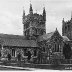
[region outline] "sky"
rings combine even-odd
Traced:
[[[33,12],[36,13],[36,12],[40,14],[42,14],[43,8],[45,5],[46,13],[46,32],[48,33],[54,31],[55,31],[56,27],[61,35],[62,33],[62,23],[63,17],[65,21],[67,21],[71,19],[72,5],[72,0],[5,0],[0,0],[0,33],[9,34],[19,35],[23,35],[23,26],[22,21],[23,9],[25,10],[26,16],[29,12],[30,2],[31,1],[32,6],[33,8]]]

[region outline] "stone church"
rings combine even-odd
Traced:
[[[42,14],[34,13],[33,14],[32,4],[30,4],[29,13],[28,15],[25,15],[25,11],[23,9],[23,15],[22,19],[23,27],[23,35],[14,35],[4,34],[0,34],[0,54],[1,58],[7,58],[8,53],[9,54],[11,55],[11,59],[13,60],[17,60],[17,58],[20,53],[22,61],[23,59],[27,59],[28,55],[28,52],[31,53],[31,58],[37,58],[38,56],[38,54],[40,50],[45,54],[46,54],[48,59],[50,59],[54,58],[54,55],[58,60],[58,58],[60,59],[64,58],[63,53],[63,42],[65,41],[69,41],[69,39],[72,39],[71,34],[71,27],[72,17],[70,21],[66,22],[64,22],[64,19],[63,22],[63,26],[62,30],[63,28],[62,32],[63,36],[61,36],[56,27],[56,30],[50,33],[46,33],[46,13],[45,8],[44,6]],[[57,58],[56,56],[57,54]],[[65,24],[66,23],[66,26]]]
[[[45,8],[44,6],[42,15],[36,14],[38,13],[33,13],[32,4],[30,4],[29,14],[27,15],[25,15],[25,11],[23,9],[23,17],[22,18],[23,22],[22,20],[23,26],[23,35],[16,35],[4,34],[0,34],[0,50],[1,58],[7,58],[8,54],[12,55],[11,56],[11,59],[16,60],[17,60],[18,55],[20,54],[22,59],[27,59],[28,55],[28,52],[31,53],[31,57],[34,58],[36,58],[39,50],[40,50],[40,48],[38,44],[38,37],[42,36],[42,35],[46,34],[46,25],[45,27],[46,23],[45,25],[46,21],[46,13]]]
[[[71,19],[67,21],[66,20],[65,22],[63,17],[62,24],[62,36],[66,36],[68,39],[68,41],[72,48],[72,17],[71,15]]]
[[[38,13],[33,13],[32,5],[30,4],[29,14],[26,16],[25,15],[25,11],[23,11],[23,21],[24,29],[23,33],[26,38],[30,40],[33,39],[31,40],[36,40],[38,36],[40,36],[44,34],[46,34],[46,24],[45,26],[46,20],[46,13],[45,8],[43,8],[43,12],[42,15],[36,14]]]

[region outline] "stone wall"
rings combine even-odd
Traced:
[[[22,59],[26,57],[25,55],[24,57],[24,48],[15,48],[3,47],[3,50],[2,48],[1,53],[3,58],[7,58],[7,55],[10,54],[12,59],[17,59],[18,54],[21,54],[21,57]],[[34,54],[34,52],[35,48],[27,48],[27,52],[30,51],[31,53],[31,58],[35,57]],[[12,49],[15,49],[15,56],[12,56]],[[37,48],[36,50],[37,54],[36,55],[38,54]]]
[[[6,58],[8,54],[11,54],[11,49],[6,47],[4,47],[1,51],[2,57],[5,57]]]

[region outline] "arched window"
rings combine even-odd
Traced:
[[[59,52],[59,44],[55,44],[55,52]]]
[[[15,56],[15,49],[12,49],[12,56],[16,57]]]

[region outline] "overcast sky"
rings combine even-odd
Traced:
[[[23,7],[24,7],[26,14],[26,16],[29,12],[30,0],[0,0],[0,33],[10,34],[21,35],[23,34],[23,26],[22,21]],[[44,5],[46,9],[46,17],[47,15],[46,20],[47,20],[46,23],[46,29],[47,33],[54,31],[56,28],[57,27],[61,35],[62,29],[62,19],[65,18],[65,22],[66,21],[71,19],[72,3],[72,0],[31,0],[31,1],[33,8],[34,13],[35,13],[37,9],[37,13],[42,14],[43,9]]]

